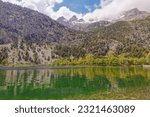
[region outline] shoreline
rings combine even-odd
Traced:
[[[0,66],[0,70],[32,70],[36,69],[34,70],[39,69],[63,69],[74,68],[72,69],[79,68],[83,68],[98,67],[142,67],[141,65],[131,65],[117,66],[112,66],[108,65],[108,66],[107,65],[103,66],[95,65],[75,65],[61,66],[55,66],[41,65],[26,65],[28,66],[22,65],[23,66],[19,65],[21,66]],[[147,68],[145,67],[144,66],[143,64],[143,69],[144,68]],[[148,68],[150,68],[150,64],[149,67]]]

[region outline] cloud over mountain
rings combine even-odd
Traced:
[[[57,11],[54,10],[54,6],[57,4],[63,3],[65,1],[63,0],[3,0],[1,1],[9,2],[33,9],[43,13],[49,16],[54,19],[56,19],[59,17],[63,16],[67,19],[68,19],[75,15],[79,18],[83,18],[82,17],[87,21],[92,19],[98,21],[96,20],[101,20],[106,19],[110,20],[120,15],[121,12],[134,8],[138,8],[138,9],[146,11],[150,11],[150,6],[149,8],[150,2],[150,0],[100,0],[99,8],[98,5],[93,12],[89,8],[91,7],[88,7],[89,11],[89,13],[83,14],[80,13],[80,14],[70,10],[71,9],[65,6],[60,7]],[[86,6],[85,4],[84,8]]]
[[[23,7],[26,7],[40,12],[49,16],[54,19],[58,19],[56,18],[63,16],[67,19],[71,18],[74,15],[78,16],[76,17],[80,17],[83,15],[74,12],[70,10],[70,9],[65,6],[61,7],[58,11],[54,11],[54,6],[57,4],[59,4],[63,2],[63,0],[3,0],[1,1],[8,2],[19,5]]]
[[[99,20],[104,19],[108,19],[110,20],[116,17],[117,16],[119,16],[121,12],[134,8],[138,8],[138,9],[146,11],[150,11],[150,6],[149,8],[150,2],[149,0],[102,0],[101,3],[102,3],[101,5],[102,7],[97,9],[91,13],[87,13],[84,17],[84,19],[88,20],[90,19]]]

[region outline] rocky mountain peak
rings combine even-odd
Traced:
[[[84,22],[84,18],[83,20],[82,18],[77,21],[79,22]]]
[[[133,9],[126,11],[125,11],[121,14],[119,18],[117,18],[117,22],[118,20],[125,21],[129,21],[138,19],[142,19],[150,15],[150,13],[149,13],[145,11],[141,11],[137,8],[133,8]]]
[[[73,16],[69,19],[69,22],[74,22],[78,21],[77,15],[76,17],[75,15]]]
[[[58,18],[57,21],[67,21],[67,19],[62,16]]]
[[[133,8],[135,9],[132,9],[128,11],[127,11],[123,14],[127,17],[129,17],[136,16],[142,14],[142,12],[137,8]]]

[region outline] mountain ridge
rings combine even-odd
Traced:
[[[122,54],[128,57],[142,57],[150,51],[150,16],[146,17],[142,19],[137,19],[130,21],[119,21],[112,23],[106,22],[106,26],[101,26],[101,24],[94,24],[90,30],[86,32],[80,31],[75,30],[62,25],[48,17],[36,11],[32,10],[8,3],[3,3],[5,2],[0,1],[0,59],[0,64],[48,64],[58,59],[63,58],[81,58],[86,56],[86,54],[93,54],[94,58],[105,57],[111,52],[112,52],[114,56],[120,55]]]
[[[137,8],[134,8],[127,11],[125,11],[121,14],[121,18],[117,20],[124,21],[129,21],[133,20],[140,19],[150,16],[150,13],[145,11],[141,11]]]
[[[119,21],[129,21],[141,19],[146,17],[150,16],[150,13],[149,13],[145,11],[140,11],[139,9],[135,8],[122,12],[119,16],[120,17],[116,17],[116,19],[114,19],[111,21],[107,20],[109,21],[106,20],[94,21],[85,22],[82,18],[82,20],[83,21],[79,22],[80,19],[79,19],[75,16],[72,17],[68,20],[63,17],[64,16],[59,17],[56,21],[57,21],[61,24],[70,28],[77,30],[86,31],[86,32],[94,30],[100,27],[108,26],[109,25]]]
[[[2,62],[7,59],[8,62],[12,64],[15,63],[31,63],[42,64],[46,64],[51,62],[53,57],[57,57],[58,56],[54,54],[52,55],[53,48],[58,44],[67,45],[69,46],[74,45],[78,45],[84,43],[85,37],[86,39],[84,32],[81,32],[70,29],[69,28],[64,26],[53,20],[47,16],[40,13],[36,11],[31,10],[27,8],[23,8],[19,6],[9,3],[0,1],[0,46],[0,62]],[[50,51],[45,51],[48,50]]]

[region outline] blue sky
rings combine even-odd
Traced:
[[[63,6],[69,7],[68,8],[72,11],[73,11],[77,13],[82,13],[83,14],[94,11],[100,4],[100,0],[65,0],[60,4],[56,4],[54,8],[55,12],[56,11]]]

